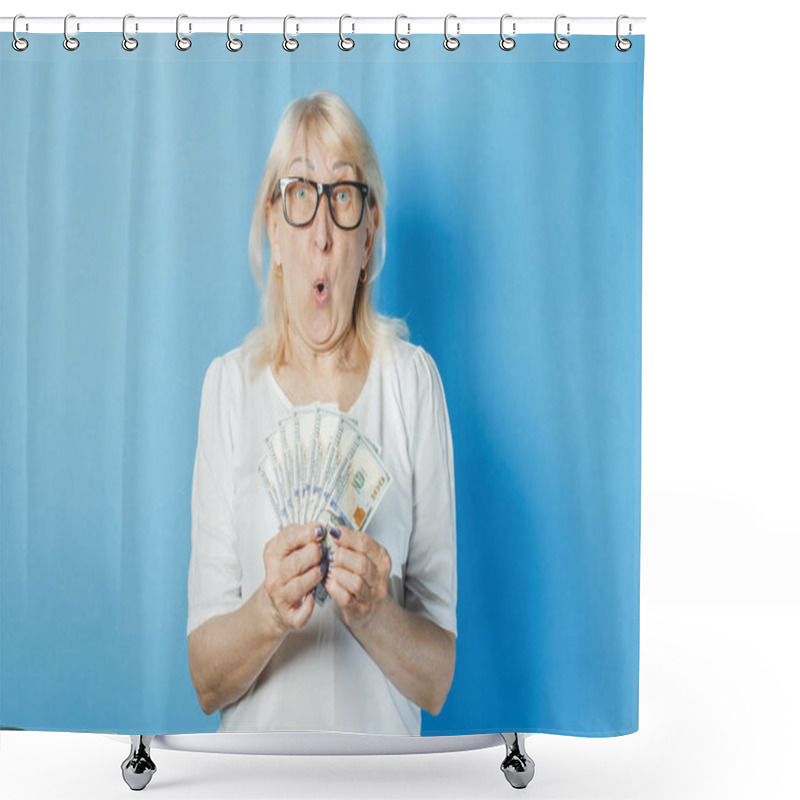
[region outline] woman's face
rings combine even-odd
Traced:
[[[310,223],[302,227],[291,226],[285,219],[280,197],[267,209],[266,220],[268,234],[275,262],[282,266],[285,299],[288,311],[290,336],[297,337],[314,351],[324,352],[341,343],[351,327],[354,301],[361,271],[367,264],[374,237],[368,234],[366,222],[369,206],[365,208],[363,218],[358,228],[349,231],[339,228],[332,219],[327,198],[321,195],[315,216]],[[316,182],[327,183],[344,180],[358,180],[354,165],[349,163],[317,140],[299,131],[292,146],[288,165],[280,177],[303,177]],[[378,217],[376,209],[372,216],[377,229]]]

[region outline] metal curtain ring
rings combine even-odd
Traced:
[[[566,19],[567,15],[561,14],[556,16],[554,24],[554,31],[555,37],[554,46],[556,50],[563,51],[568,50],[570,43],[568,39],[559,36],[558,29],[558,23],[560,19]],[[567,36],[570,32],[570,24],[568,21],[567,26]]]
[[[75,51],[79,46],[79,40],[75,37],[68,36],[68,20],[77,16],[74,14],[66,14],[64,21],[64,37],[63,47],[69,51]]]
[[[632,43],[630,39],[620,37],[620,23],[622,19],[628,19],[628,15],[621,15],[617,18],[616,27],[616,35],[617,39],[615,46],[620,52],[625,52],[631,49]],[[629,22],[629,35],[631,32],[631,26]]]
[[[291,52],[297,50],[299,46],[299,42],[296,38],[288,37],[287,32],[287,23],[289,19],[297,19],[291,15],[284,16],[283,32],[284,40],[282,45],[285,50]]]
[[[395,19],[395,39],[394,46],[397,50],[402,51],[407,50],[411,45],[410,39],[404,37],[400,37],[398,31],[398,25],[401,18],[407,19],[407,15],[398,15]],[[410,34],[410,23],[407,22],[408,34]]]
[[[515,39],[504,34],[504,22],[507,18],[511,18],[512,14],[503,14],[500,20],[500,40],[499,44],[500,48],[506,51],[512,50],[516,44]],[[512,32],[515,33],[515,23],[512,23]]]
[[[445,17],[444,24],[444,40],[443,45],[447,50],[452,51],[456,50],[460,46],[460,42],[458,38],[449,36],[448,31],[448,21],[452,18],[456,18],[456,14],[449,14]],[[460,29],[460,23],[457,23],[457,36]]]
[[[122,28],[122,35],[123,37],[121,45],[126,51],[134,51],[138,46],[138,39],[128,36],[126,30],[127,20],[135,16],[131,14],[128,14],[123,17]]]
[[[16,28],[18,19],[25,18],[24,15],[18,14],[13,18],[12,27],[13,38],[12,45],[16,51],[21,52],[27,49],[29,43],[25,38],[18,37]]]
[[[353,39],[348,37],[343,37],[343,21],[346,19],[352,19],[351,15],[345,14],[340,17],[339,24],[339,39],[338,46],[343,50],[348,51],[354,48],[355,43]],[[354,23],[352,23],[352,29],[354,32]]]
[[[181,35],[180,30],[180,21],[184,18],[188,18],[188,14],[179,14],[176,20],[176,40],[175,44],[176,48],[182,51],[186,51],[191,47],[192,43],[190,39]],[[191,24],[190,29],[191,31]]]
[[[229,51],[233,52],[237,52],[242,49],[243,45],[242,40],[231,36],[231,20],[240,18],[236,15],[232,15],[228,17],[227,26],[227,41],[226,46]]]

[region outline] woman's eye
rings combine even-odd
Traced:
[[[299,187],[301,188],[298,188],[296,194],[298,199],[302,200],[306,199],[308,193],[308,189],[303,187]]]
[[[350,193],[348,189],[339,189],[336,194],[336,198],[338,202],[343,203],[348,202]]]

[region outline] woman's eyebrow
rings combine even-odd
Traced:
[[[289,166],[292,166],[295,162],[300,161],[305,161],[308,166],[312,169],[315,169],[313,162],[309,159],[301,156],[298,156],[290,162]],[[351,162],[337,161],[332,165],[332,169],[338,169],[342,167],[350,167],[355,170],[354,166]]]

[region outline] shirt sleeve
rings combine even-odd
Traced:
[[[413,466],[413,524],[410,538],[405,577],[405,609],[418,613],[457,635],[456,618],[457,579],[456,562],[456,516],[452,437],[442,381],[432,357],[419,346],[412,359],[416,391],[416,410],[411,412],[414,423],[411,430],[411,462]]]
[[[223,358],[216,358],[206,372],[201,396],[197,446],[193,477],[191,504],[191,552],[188,579],[188,611],[187,634],[212,617],[233,611],[241,605],[242,568],[237,553],[233,509],[233,486],[232,473],[233,441],[232,416],[233,408],[231,386],[227,378]]]

